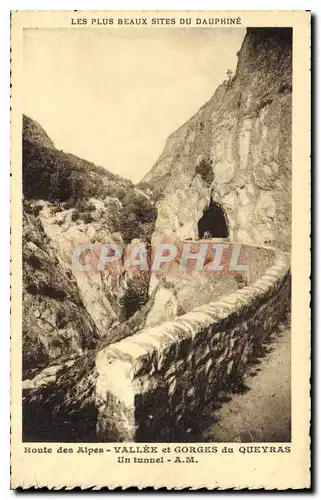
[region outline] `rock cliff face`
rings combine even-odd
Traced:
[[[32,377],[37,371],[58,359],[69,358],[82,354],[85,350],[94,347],[99,337],[98,330],[94,321],[86,309],[80,296],[76,281],[73,277],[58,259],[44,231],[41,223],[30,211],[30,206],[25,206],[23,225],[23,369],[24,377]]]
[[[292,84],[292,34],[290,29],[263,29],[249,28],[238,55],[238,63],[235,75],[220,85],[213,96],[193,117],[170,136],[158,161],[143,180],[148,183],[161,194],[158,204],[158,215],[154,236],[155,241],[162,239],[186,238],[199,239],[199,222],[209,205],[222,208],[230,239],[250,243],[268,244],[284,249],[289,249],[291,241],[291,132]]]

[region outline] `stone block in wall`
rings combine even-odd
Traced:
[[[212,354],[209,343],[206,341],[202,344],[198,344],[194,346],[193,367],[196,369],[201,366],[202,366],[211,358]]]
[[[224,304],[232,305],[234,309],[242,310],[242,306],[243,307],[247,305],[248,301],[246,297],[240,292],[235,292],[223,298],[220,302]]]
[[[187,359],[192,351],[193,347],[193,339],[189,336],[184,336],[186,337],[181,337],[177,342],[177,347],[176,345],[177,351],[177,359]]]
[[[142,366],[145,366],[147,372],[149,370],[151,362],[151,355],[153,351],[152,349],[146,349],[146,346],[141,345],[137,342],[133,342],[129,339],[125,339],[116,343],[101,351],[100,352],[97,357],[97,362],[101,365],[103,364],[102,357],[105,356],[110,360],[105,361],[107,364],[112,362],[112,360],[121,360],[128,363],[134,373],[136,369],[141,372]]]
[[[146,331],[139,334],[131,338],[132,342],[139,345],[142,348],[148,353],[148,362],[144,363],[145,360],[141,360],[141,363],[137,363],[137,375],[143,372],[151,374],[155,371],[159,371],[164,370],[175,361],[177,353],[175,338],[166,332],[157,330],[154,333],[152,327]]]

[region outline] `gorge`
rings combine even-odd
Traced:
[[[25,441],[174,441],[195,425],[198,413],[223,387],[241,380],[251,355],[269,336],[290,304],[291,186],[292,32],[286,28],[249,28],[239,52],[236,72],[220,85],[210,99],[196,114],[169,137],[159,159],[142,181],[137,185],[87,161],[58,150],[41,126],[28,117],[24,117],[23,140],[23,300],[23,404]],[[118,264],[95,273],[78,271],[72,266],[72,251],[78,245],[90,243],[129,246],[142,242],[151,245],[163,242],[197,242],[202,239],[212,245],[226,241],[242,243],[248,269],[245,274],[214,277],[203,274],[177,275],[179,264],[175,259],[162,276],[151,275],[149,270],[136,274]],[[96,258],[93,250],[85,258]]]

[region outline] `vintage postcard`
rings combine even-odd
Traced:
[[[12,81],[11,147],[12,223],[12,359],[11,416],[12,488],[113,488],[303,489],[310,488],[310,279],[310,12],[300,11],[175,11],[24,11],[11,13]]]

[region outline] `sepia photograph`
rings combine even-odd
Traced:
[[[211,489],[307,489],[310,483],[310,131],[310,12],[297,11],[57,11],[12,12],[11,41],[11,471],[12,488],[84,489],[119,488]]]
[[[193,28],[185,27],[154,29],[129,28],[122,31],[109,26],[101,30],[25,29],[23,43],[23,243],[23,335],[22,339],[23,387],[23,440],[27,442],[163,441],[168,442],[291,442],[291,216],[292,148],[292,28]]]

